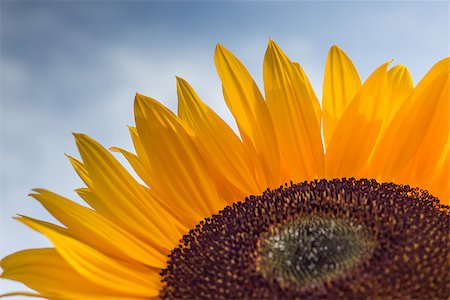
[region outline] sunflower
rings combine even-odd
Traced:
[[[44,235],[53,243],[54,248],[28,249],[7,256],[1,261],[2,277],[24,283],[37,293],[18,292],[7,295],[28,295],[54,299],[192,298],[312,298],[448,298],[449,250],[450,154],[450,120],[449,81],[450,57],[439,61],[414,88],[407,68],[400,65],[388,69],[389,61],[376,69],[363,84],[353,64],[343,51],[334,45],[330,50],[326,64],[321,106],[301,66],[290,60],[274,42],[270,41],[265,55],[263,67],[264,97],[243,64],[221,44],[217,46],[214,59],[223,87],[224,98],[237,123],[239,136],[212,110],[202,102],[190,85],[177,77],[178,116],[153,99],[139,94],[135,98],[135,127],[129,128],[136,154],[115,147],[110,150],[122,153],[144,183],[139,183],[104,147],[86,135],[74,134],[81,160],[69,156],[69,160],[87,187],[75,190],[89,206],[83,206],[47,190],[35,189],[31,195],[62,224],[58,225],[19,215],[16,219]]]

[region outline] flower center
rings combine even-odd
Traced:
[[[285,281],[296,283],[301,286],[338,276],[356,264],[366,255],[367,256],[372,248],[373,244],[366,229],[360,225],[356,226],[345,220],[312,216],[296,219],[275,227],[261,237],[259,244],[259,254],[258,267],[265,278],[276,278],[283,286]]]
[[[159,295],[164,299],[365,299],[369,298],[392,299],[418,298],[425,299],[447,299],[450,288],[450,265],[448,260],[450,245],[450,208],[440,204],[438,199],[421,190],[391,183],[378,184],[375,180],[335,179],[293,184],[264,192],[262,196],[251,196],[244,201],[232,204],[213,216],[202,221],[180,240],[180,245],[169,254],[167,266],[161,273],[163,286]]]

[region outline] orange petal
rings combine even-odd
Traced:
[[[283,181],[293,180],[297,182],[322,177],[324,153],[320,131],[320,127],[314,107],[315,99],[311,97],[308,85],[297,68],[273,41],[269,41],[264,61],[264,84],[267,103],[275,128],[277,138],[280,144],[280,153],[286,175]]]
[[[358,74],[353,64],[346,54],[337,46],[332,46],[329,52],[326,63],[323,87],[322,105],[323,107],[323,120],[325,144],[328,145],[339,121],[356,93],[361,86],[361,82]]]
[[[120,293],[115,290],[106,288],[96,284],[88,280],[79,274],[58,254],[54,248],[44,248],[40,249],[29,249],[17,252],[6,257],[1,260],[0,265],[4,271],[1,275],[2,278],[19,281],[23,283],[32,289],[37,291],[42,297],[50,299],[111,299],[121,299],[128,294]],[[13,295],[36,296],[30,293],[23,293],[18,292],[1,296]]]
[[[373,175],[387,181],[397,178],[398,181],[404,181],[404,177],[398,177],[413,159],[420,167],[415,176],[424,176],[433,170],[440,158],[449,134],[450,123],[449,118],[449,81],[450,57],[439,62],[430,70],[400,107],[391,122],[386,128],[373,154],[372,171]]]
[[[75,139],[86,169],[92,182],[92,190],[96,195],[95,200],[100,201],[99,205],[93,206],[97,210],[106,208],[108,211],[101,211],[102,214],[112,216],[124,223],[136,229],[143,236],[151,240],[155,240],[159,241],[161,246],[171,250],[178,240],[180,233],[176,228],[177,220],[154,200],[143,186],[139,184],[113,156],[104,148],[92,139],[85,135],[75,134]]]
[[[166,264],[166,251],[158,247],[157,243],[150,244],[141,240],[114,222],[96,212],[49,191],[40,189],[35,189],[36,193],[31,195],[37,200],[59,221],[68,228],[68,230],[73,237],[111,256],[115,256],[119,259],[133,261],[159,268],[164,268]],[[114,236],[113,240],[110,236]]]
[[[224,200],[220,198],[202,155],[198,148],[197,141],[192,131],[185,123],[166,108],[155,100],[138,94],[135,100],[135,112],[137,128],[140,140],[144,147],[156,176],[152,185],[152,191],[164,200],[166,204],[185,218],[187,225],[191,227],[204,218],[222,209],[226,204]]]
[[[219,44],[216,49],[215,56],[215,60],[216,68],[222,82],[224,96],[226,103],[234,117],[237,123],[242,138],[244,143],[249,149],[250,153],[257,158],[259,168],[256,173],[259,178],[260,185],[270,189],[277,186],[281,183],[280,176],[280,166],[278,144],[275,137],[275,133],[271,118],[265,102],[256,84],[242,63],[229,51]]]
[[[27,217],[22,217],[18,220],[30,227],[43,234],[52,242],[56,250],[67,263],[78,273],[87,280],[97,285],[106,289],[116,291],[121,294],[140,297],[150,297],[158,295],[160,286],[160,277],[157,270],[143,265],[119,260],[111,257],[90,246],[83,243],[75,238],[66,230],[52,224]]]
[[[255,171],[255,167],[251,158],[247,150],[241,141],[229,126],[212,110],[201,100],[189,84],[181,78],[177,78],[177,84],[179,104],[178,109],[180,118],[185,121],[196,134],[200,143],[203,152],[213,166],[215,173],[220,173],[220,177],[217,181],[219,186],[222,186],[225,191],[237,190],[234,195],[232,194],[228,196],[227,201],[232,202],[252,194],[260,194],[266,187],[259,187],[256,181]]]
[[[327,147],[325,160],[326,166],[326,178],[356,177],[362,170],[369,158],[379,134],[386,113],[385,108],[386,108],[385,101],[386,101],[385,92],[387,84],[387,62],[376,69],[360,89],[338,122],[333,134]]]

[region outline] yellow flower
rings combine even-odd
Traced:
[[[408,69],[400,65],[388,69],[389,61],[376,69],[363,84],[350,59],[336,46],[332,46],[327,59],[323,89],[322,108],[301,66],[291,61],[274,42],[270,41],[263,64],[264,97],[241,62],[222,46],[218,44],[215,55],[215,64],[222,83],[225,101],[237,123],[240,137],[202,101],[186,81],[177,77],[178,116],[153,99],[137,93],[135,100],[136,127],[129,127],[136,154],[115,147],[111,150],[122,153],[145,184],[139,184],[105,148],[86,135],[74,134],[82,161],[68,157],[86,186],[75,191],[90,207],[82,206],[47,190],[37,189],[32,194],[63,226],[23,216],[16,217],[20,222],[45,235],[55,248],[23,250],[6,257],[0,263],[4,271],[1,277],[22,282],[38,293],[12,293],[56,299],[100,299],[197,297],[201,298],[300,297],[327,295],[380,296],[422,295],[423,291],[439,296],[448,291],[445,274],[448,264],[443,253],[448,250],[448,205],[450,201],[450,119],[449,82],[450,59],[446,58],[437,63],[414,88]],[[318,250],[324,260],[338,255],[329,265],[318,267],[312,263],[292,265],[291,258],[314,257]],[[343,257],[339,247],[350,247],[353,257]],[[381,283],[393,274],[400,280],[386,286]],[[383,269],[378,255],[390,255],[383,258],[393,263]],[[339,237],[342,245],[328,238],[324,243],[325,232]],[[379,184],[372,180],[338,179],[350,177],[372,179],[396,184]],[[290,182],[303,184],[279,187]],[[402,185],[409,185],[429,192],[411,188]],[[298,246],[299,240],[309,245]]]

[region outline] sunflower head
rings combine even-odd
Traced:
[[[19,221],[48,237],[55,247],[20,251],[1,259],[2,278],[20,281],[36,293],[17,292],[6,295],[28,295],[56,299],[119,299],[123,298],[212,299],[300,299],[420,298],[425,299],[447,299],[449,289],[449,262],[450,144],[449,57],[439,61],[415,87],[405,66],[389,67],[390,62],[383,63],[362,83],[356,69],[345,53],[336,46],[331,47],[326,63],[322,99],[320,103],[302,67],[289,59],[273,41],[269,41],[263,64],[264,96],[242,63],[225,47],[217,45],[214,60],[222,85],[225,102],[235,119],[239,132],[235,133],[217,114],[204,103],[185,80],[177,77],[178,113],[174,114],[155,99],[137,93],[135,100],[135,126],[129,128],[135,149],[134,153],[117,147],[110,148],[125,157],[141,181],[131,176],[109,151],[85,134],[74,134],[81,160],[69,156],[70,162],[86,186],[75,191],[87,203],[86,207],[42,188],[30,194],[59,221],[58,225],[24,216],[16,217]]]

